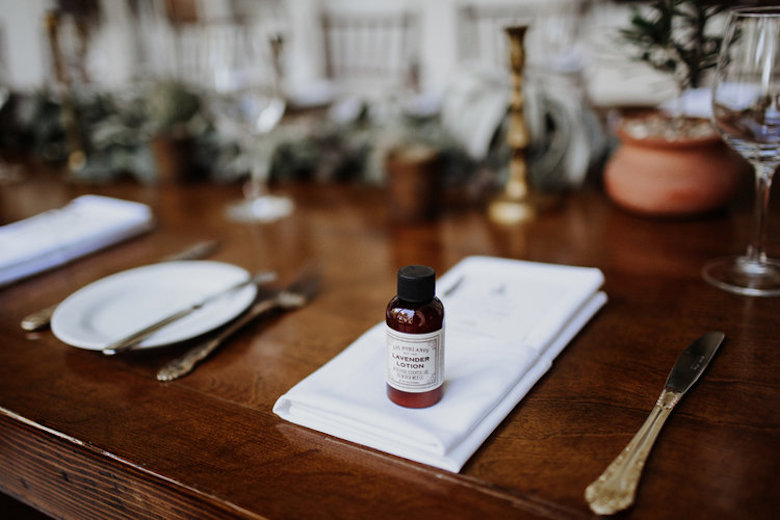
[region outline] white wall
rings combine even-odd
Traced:
[[[46,42],[43,14],[49,4],[48,0],[0,0],[0,30],[3,40],[1,48],[5,55],[1,57],[6,63],[8,77],[0,79],[2,81],[18,88],[32,88],[41,85],[46,74],[48,50],[42,45]]]

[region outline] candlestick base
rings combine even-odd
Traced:
[[[491,202],[488,208],[488,216],[493,222],[504,225],[511,225],[534,220],[537,216],[537,211],[533,204],[526,200],[515,200],[499,197]]]
[[[488,207],[488,217],[495,223],[503,225],[513,225],[533,221],[542,213],[553,208],[560,203],[558,198],[552,195],[531,192],[520,198],[510,197],[504,192],[491,201]]]

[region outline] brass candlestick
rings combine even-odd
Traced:
[[[74,99],[73,86],[65,61],[59,39],[60,23],[59,13],[52,11],[48,11],[45,18],[46,27],[52,58],[52,64],[54,71],[57,91],[62,105],[62,121],[68,149],[68,167],[70,171],[75,172],[81,170],[86,164],[86,156],[84,144]],[[84,32],[79,30],[79,38],[85,37]],[[83,65],[82,59],[79,65]]]
[[[510,98],[508,135],[507,140],[510,150],[509,177],[503,191],[490,204],[488,210],[489,216],[493,221],[503,224],[513,224],[527,221],[537,217],[538,204],[528,182],[527,165],[527,150],[530,140],[529,134],[524,118],[523,73],[525,61],[524,37],[528,26],[512,26],[505,29],[509,42],[509,54],[512,77],[512,90]]]

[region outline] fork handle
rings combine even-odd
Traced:
[[[637,486],[646,460],[656,439],[669,415],[683,394],[664,389],[654,407],[642,426],[626,447],[595,481],[586,488],[585,497],[592,511],[602,515],[611,515],[628,507],[633,503]]]
[[[258,316],[275,308],[279,305],[279,297],[273,297],[258,302],[239,318],[225,328],[213,338],[203,342],[190,349],[183,355],[169,362],[158,371],[157,376],[158,381],[170,381],[187,374],[192,371],[196,364],[206,358],[215,350],[229,337]]]
[[[56,303],[39,310],[24,317],[21,323],[21,328],[26,331],[30,332],[39,330],[49,325],[54,312],[60,303]]]

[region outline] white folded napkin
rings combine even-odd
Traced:
[[[23,278],[70,261],[150,229],[155,224],[150,208],[145,204],[96,195],[84,195],[73,200],[62,208],[45,212],[35,216],[0,227],[0,287]]]
[[[550,367],[553,360],[606,301],[606,295],[598,290],[604,278],[599,269],[554,265],[488,257],[475,256],[464,259],[438,280],[437,289],[445,307],[445,386],[443,399],[431,408],[409,409],[393,404],[385,395],[385,342],[384,321],[374,326],[333,359],[292,388],[275,403],[274,412],[288,421],[408,459],[457,472],[493,430]]]

